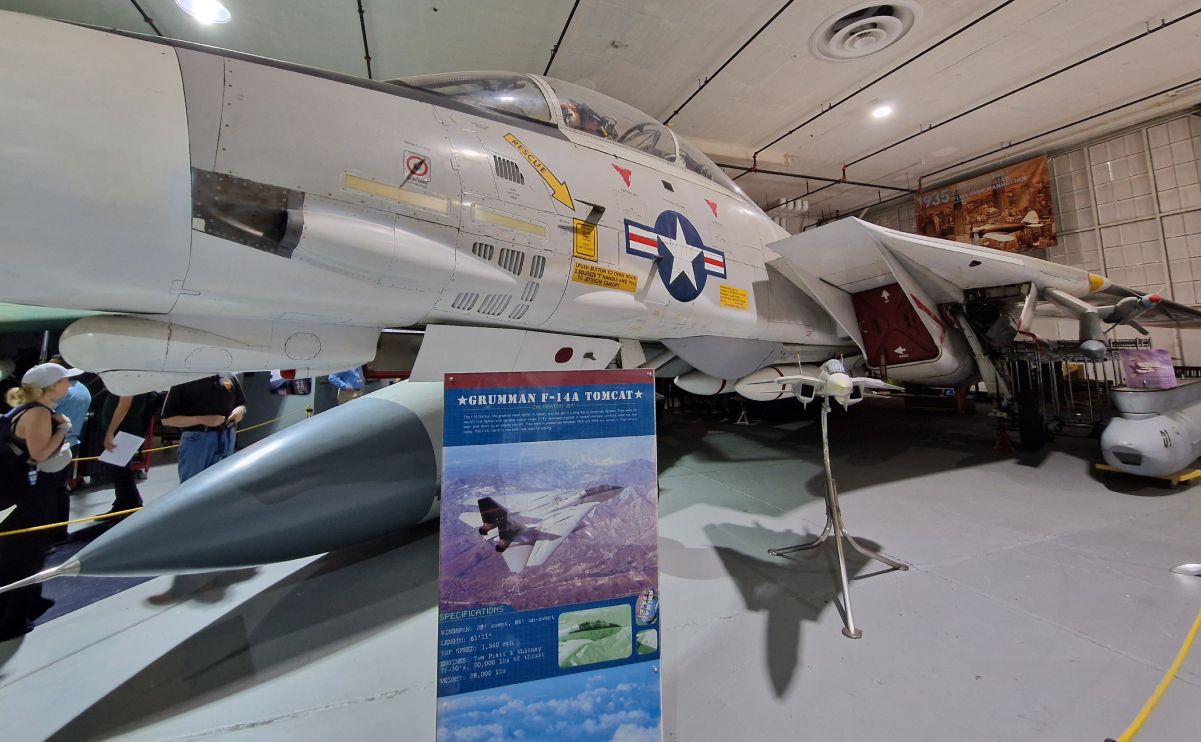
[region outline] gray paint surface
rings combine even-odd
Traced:
[[[404,406],[376,399],[362,398],[290,427],[242,451],[185,482],[154,507],[138,513],[79,553],[84,574],[156,574],[194,571],[205,568],[249,566],[307,556],[390,533],[416,524],[427,514],[437,494],[438,471],[433,446],[418,415]]]

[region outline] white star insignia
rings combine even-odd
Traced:
[[[467,400],[466,396],[462,396],[458,398],[458,402],[460,406],[465,405]]]
[[[698,284],[693,262],[701,250],[679,239],[683,234],[683,226],[677,224],[677,239],[672,240],[661,235],[660,239],[672,257],[671,273],[667,283],[672,283],[682,274],[686,274],[691,285],[695,288]]]
[[[643,394],[640,390],[635,392],[635,396],[637,399],[641,399],[643,395]]]

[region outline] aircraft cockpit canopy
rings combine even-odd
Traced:
[[[567,128],[635,149],[692,171],[735,193],[741,193],[734,184],[708,157],[647,114],[608,96],[576,84],[550,78],[539,78],[526,74],[499,72],[466,72],[427,75],[402,79],[403,83],[448,96],[471,105]],[[548,99],[538,81],[544,82],[557,100]]]
[[[404,78],[401,82],[416,87],[438,93],[472,105],[546,123],[557,123],[552,116],[550,106],[541,89],[528,74],[497,72],[464,72],[460,73],[435,74]]]

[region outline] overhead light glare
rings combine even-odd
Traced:
[[[192,16],[200,23],[204,25],[228,23],[232,17],[228,9],[217,0],[175,0],[177,6],[182,10]]]
[[[876,119],[885,119],[893,113],[893,108],[890,104],[884,103],[876,102],[871,112],[872,117]]]

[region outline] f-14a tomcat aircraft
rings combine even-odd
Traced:
[[[1027,325],[1039,301],[1052,300],[1081,319],[1082,337],[1106,353],[1102,317],[1132,321],[1138,313],[1093,305],[1107,295],[1136,296],[1098,275],[1021,256],[893,231],[850,219],[791,237],[747,198],[704,154],[644,113],[577,84],[526,74],[476,72],[374,82],[182,42],[0,12],[0,225],[6,268],[0,279],[2,301],[107,312],[77,321],[64,334],[60,348],[72,364],[99,373],[115,394],[157,389],[217,372],[286,368],[308,377],[371,360],[382,327],[425,329],[412,379],[298,424],[190,480],[162,501],[118,526],[59,571],[120,574],[169,572],[260,563],[327,551],[436,516],[441,437],[441,384],[443,372],[606,368],[610,366],[690,369],[689,380],[715,392],[852,353],[897,380],[950,386],[989,374],[986,353],[997,326]],[[1163,301],[1138,310],[1190,315],[1192,310]],[[180,532],[205,534],[181,544]]]
[[[477,529],[503,557],[510,571],[515,573],[544,564],[568,536],[582,528],[587,517],[598,505],[620,495],[625,488],[609,485],[597,485],[586,489],[535,494],[518,500],[507,508],[489,496],[478,500],[478,514],[467,512],[460,515],[460,520]]]

